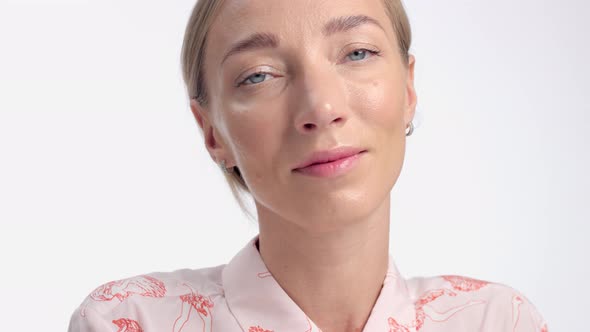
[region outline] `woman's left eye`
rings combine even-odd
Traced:
[[[367,58],[369,54],[372,55],[379,55],[380,52],[376,50],[364,49],[357,49],[347,55],[352,61],[357,62],[361,60],[363,60]]]

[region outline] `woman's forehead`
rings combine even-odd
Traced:
[[[280,13],[288,13],[290,17],[282,17],[282,19],[287,19],[295,15],[303,13],[314,14],[327,14],[338,9],[353,10],[363,10],[372,9],[378,11],[382,11],[384,7],[383,0],[224,0],[221,12],[226,16],[238,17],[259,16],[270,15]]]
[[[382,0],[226,0],[211,27],[209,31],[208,46],[208,53],[215,56],[213,58],[220,62],[222,57],[238,42],[255,33],[278,35],[282,38],[290,38],[299,39],[305,36],[325,36],[326,28],[330,31],[330,26],[337,29],[339,24],[333,24],[339,22],[343,24],[372,24],[380,27],[386,31],[390,26],[388,17]]]
[[[268,27],[301,30],[308,28],[316,28],[324,21],[338,14],[343,15],[365,14],[371,16],[377,16],[376,20],[386,18],[385,7],[382,0],[225,0],[216,18],[212,28],[218,28],[219,32],[225,31],[232,33],[241,31],[245,28]]]

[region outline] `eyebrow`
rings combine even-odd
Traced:
[[[329,36],[338,33],[347,31],[365,24],[374,25],[385,31],[379,22],[375,19],[369,16],[365,15],[356,15],[352,16],[345,16],[334,18],[327,22],[323,29],[324,36]]]
[[[222,64],[231,56],[240,53],[257,49],[268,48],[278,48],[280,44],[278,36],[272,33],[253,33],[246,38],[233,44],[223,57],[221,64]],[[367,24],[376,26],[385,31],[381,24],[375,19],[366,15],[354,15],[352,16],[344,16],[331,19],[325,24],[322,30],[322,34],[326,37],[333,35],[333,34],[345,32],[363,25]]]

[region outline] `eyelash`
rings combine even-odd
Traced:
[[[261,82],[259,83],[245,84],[250,78],[256,75],[263,74],[270,74],[270,73],[263,71],[259,71],[250,75],[236,85],[236,87],[240,87],[243,85],[247,85],[245,86],[252,85],[257,85],[263,83]],[[380,56],[381,52],[378,50],[364,48],[360,48],[354,50],[346,55],[347,57],[355,52],[360,51],[364,51],[368,52],[372,56]],[[365,59],[357,61],[352,61],[355,62],[362,62],[366,60],[367,59]]]

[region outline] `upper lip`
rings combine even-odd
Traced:
[[[341,159],[357,154],[366,150],[362,148],[349,146],[342,146],[333,149],[316,151],[310,154],[310,156],[296,166],[295,169],[298,169],[306,167],[316,163],[323,163]]]

